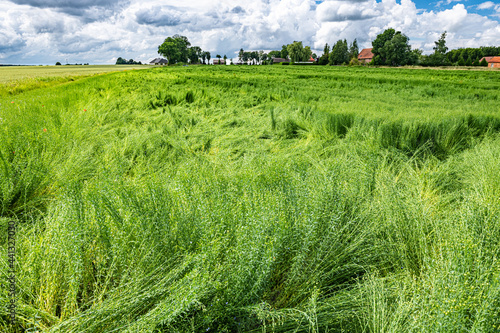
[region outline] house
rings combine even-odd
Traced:
[[[154,59],[148,64],[153,65],[168,65],[168,61],[166,59],[160,58],[156,58]]]
[[[480,64],[483,60],[486,60],[486,62],[490,62],[488,61],[490,60],[495,57],[493,56],[488,56],[481,58],[479,61]]]
[[[363,64],[367,64],[371,62],[374,56],[373,52],[372,54],[372,49],[374,48],[367,48],[365,49],[364,49],[359,53],[358,58],[359,62]]]
[[[497,57],[491,57],[491,59],[487,60],[488,64],[488,68],[500,68],[500,56],[495,56]]]
[[[285,63],[289,63],[290,61],[290,60],[283,58],[273,58],[273,64],[287,62]]]
[[[225,65],[226,63],[227,62],[223,59],[217,58],[218,59],[213,59],[213,64],[216,65]]]

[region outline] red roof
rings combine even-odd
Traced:
[[[483,61],[483,59],[487,61],[485,62],[487,62],[493,58],[495,57],[492,56],[487,56],[482,58],[478,61],[481,62]]]
[[[489,63],[500,63],[500,56],[495,56],[497,57],[490,57],[492,58],[488,60],[487,58],[487,61]]]
[[[368,59],[372,59],[374,56],[372,52],[372,48],[366,48],[368,49],[364,49],[359,53],[358,58],[360,60]]]
[[[313,57],[311,56],[309,60],[310,61],[314,62],[315,61]]]

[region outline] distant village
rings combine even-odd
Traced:
[[[217,54],[213,59],[210,52],[204,51],[199,46],[192,46],[186,36],[175,35],[167,38],[158,48],[158,54],[164,57],[158,57],[151,60],[148,65],[162,66],[171,65],[207,64],[218,65],[311,65],[390,66],[423,66],[427,67],[452,66],[481,66],[491,68],[500,68],[500,47],[492,46],[487,46],[476,48],[462,48],[451,50],[446,46],[446,39],[447,33],[443,32],[440,37],[435,43],[434,52],[429,55],[423,55],[421,50],[411,48],[408,37],[399,31],[392,29],[387,29],[372,42],[372,47],[359,50],[356,39],[349,44],[346,40],[339,40],[332,46],[325,44],[322,55],[315,55],[309,46],[303,46],[302,42],[298,41],[282,46],[281,50],[274,50],[269,52],[240,50],[236,59]],[[135,63],[132,59],[126,60],[119,58],[121,64],[131,64]]]

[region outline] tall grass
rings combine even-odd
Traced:
[[[83,79],[67,85],[25,92],[0,101],[1,224],[4,229],[12,218],[17,221],[18,330],[60,332],[365,332],[496,332],[500,324],[499,203],[500,117],[494,112],[499,92],[489,72],[476,72],[379,69],[206,66],[152,69],[148,71],[116,73]],[[0,289],[0,330],[14,331],[9,325],[7,290]],[[7,234],[2,233],[1,285],[7,285]]]

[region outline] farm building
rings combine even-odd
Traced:
[[[153,65],[168,65],[168,61],[166,59],[160,58],[156,58],[154,59],[148,64]]]
[[[488,64],[488,68],[500,68],[500,56],[495,56],[497,57],[491,57],[491,59],[487,60]]]
[[[490,60],[495,57],[493,56],[488,56],[481,58],[479,61],[480,64],[483,60],[486,60],[486,62],[490,62],[488,61]]]
[[[227,62],[223,59],[213,59],[213,64],[216,65],[225,65],[226,63]]]
[[[358,58],[359,62],[363,64],[366,64],[371,62],[374,56],[374,55],[372,52],[372,48],[368,48],[364,49],[359,53]]]
[[[291,61],[290,60],[283,58],[273,58],[273,64],[287,62],[287,63]]]

